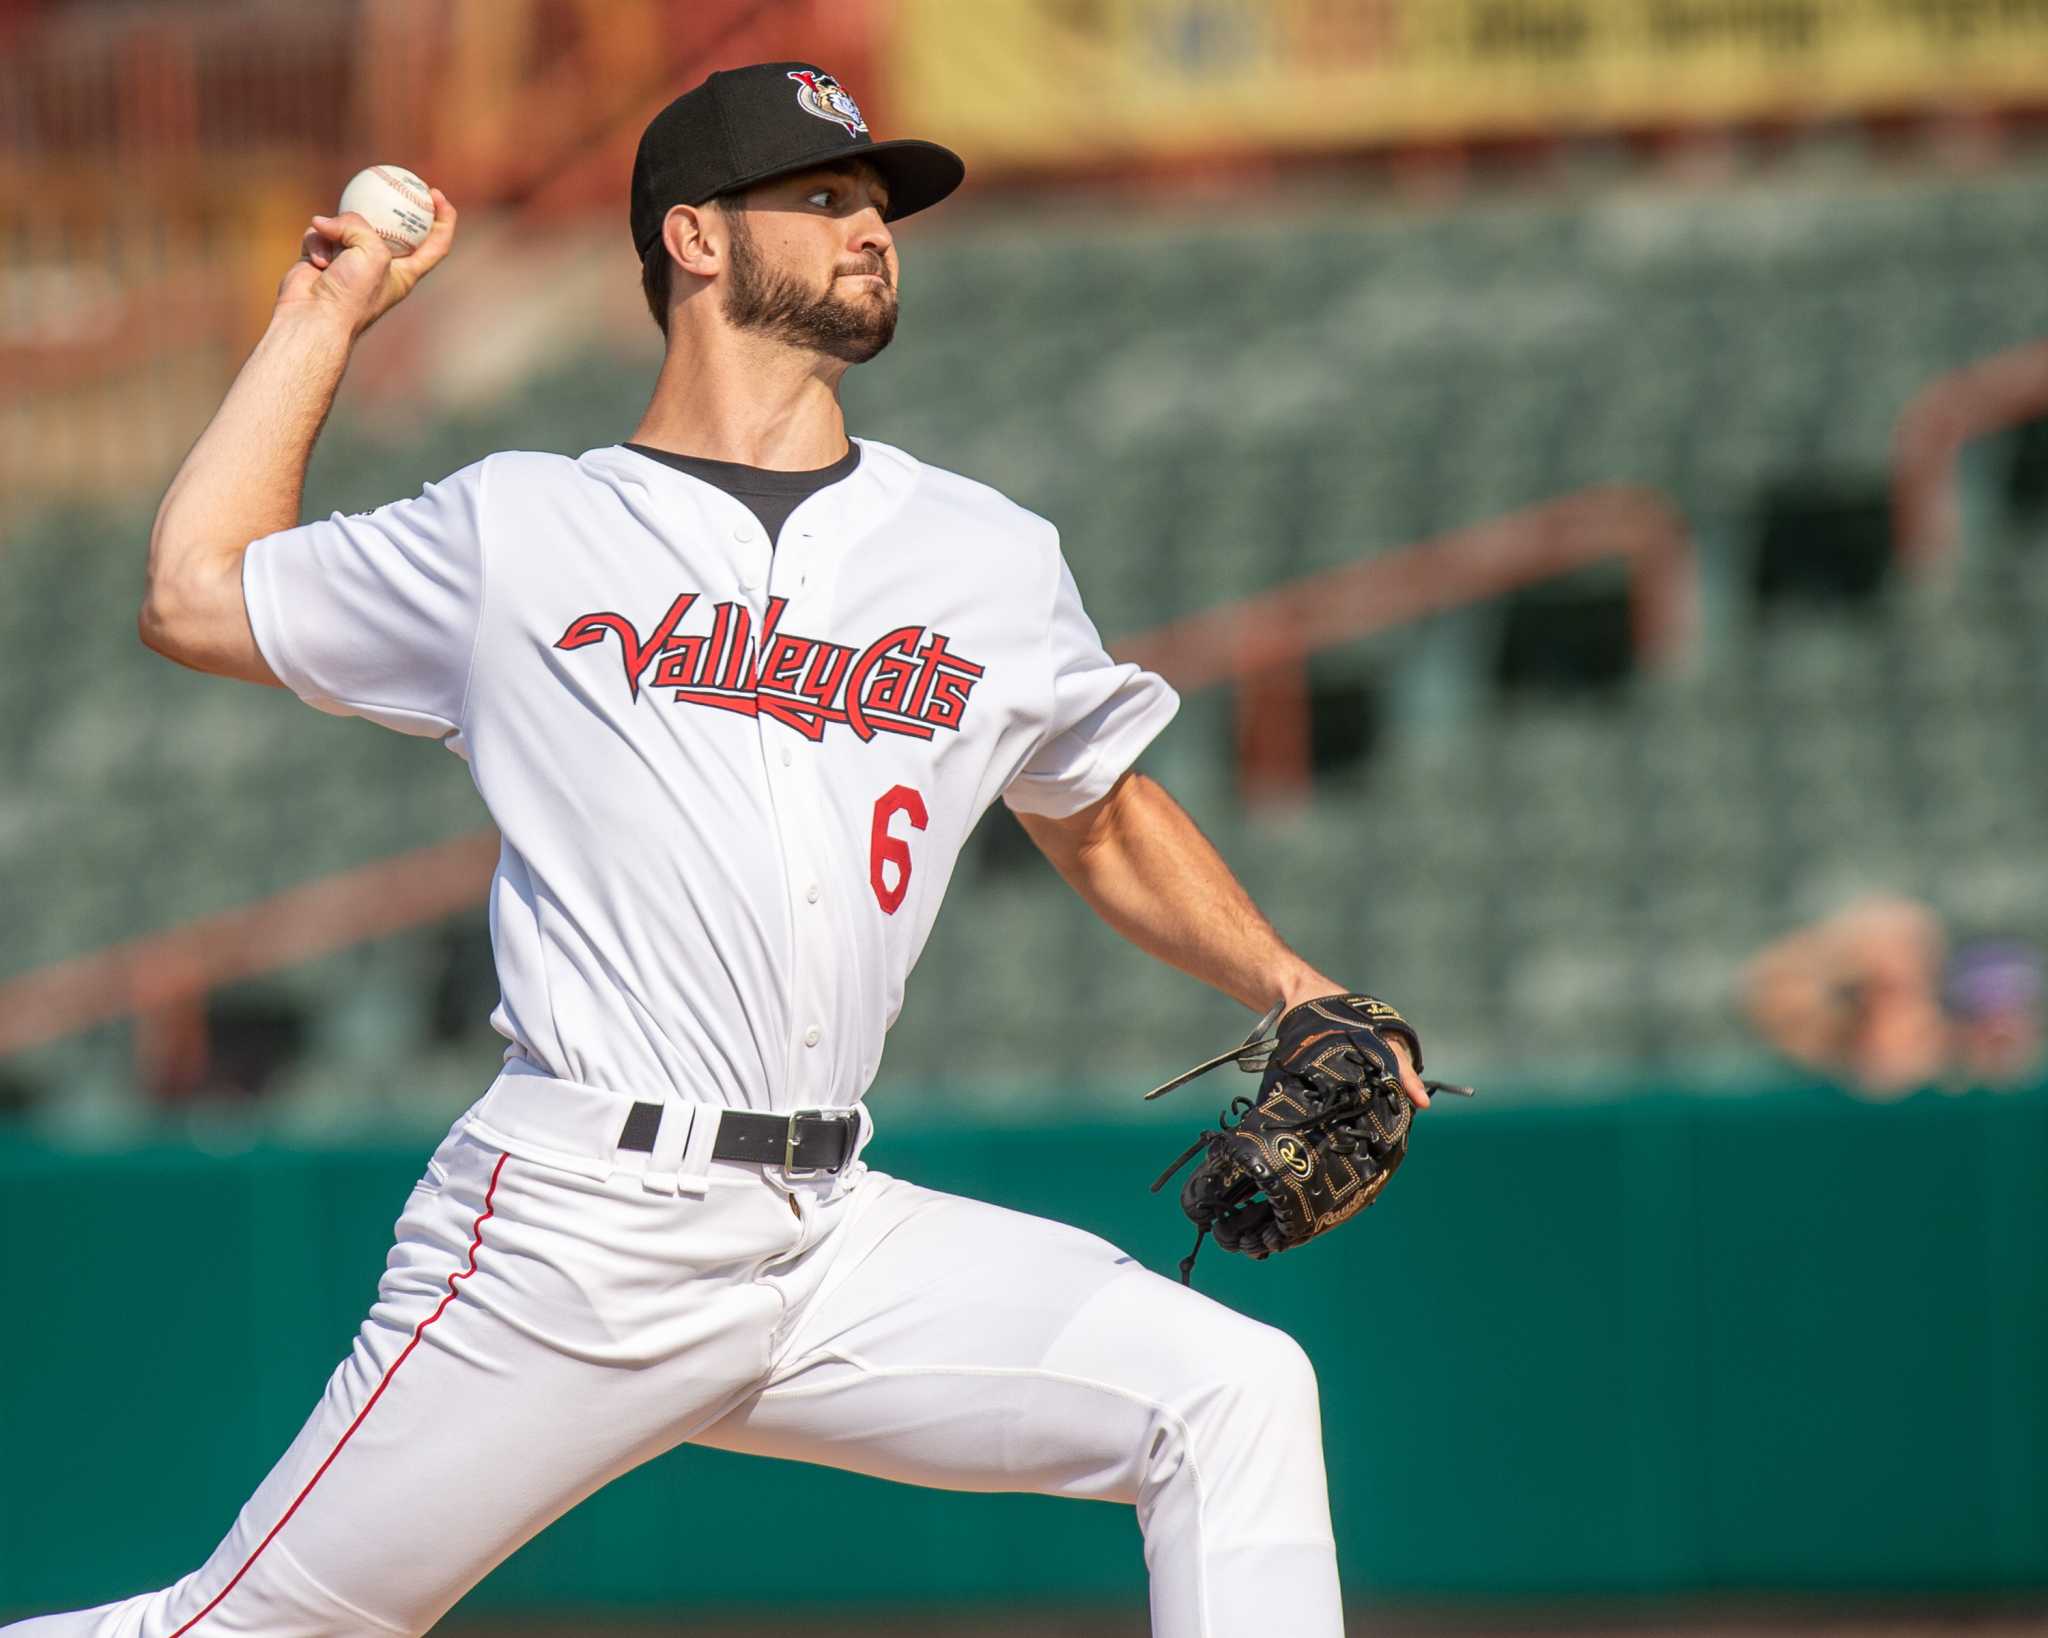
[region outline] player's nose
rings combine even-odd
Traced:
[[[879,210],[871,205],[862,209],[853,219],[848,249],[856,256],[878,262],[886,269],[893,258],[894,244],[893,237]]]

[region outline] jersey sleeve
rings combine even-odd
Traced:
[[[1164,679],[1132,663],[1118,663],[1109,656],[1082,604],[1075,581],[1062,556],[1051,614],[1051,703],[1049,719],[1034,750],[1002,796],[1013,811],[1063,818],[1100,799],[1177,712],[1180,698]]]
[[[419,496],[356,515],[338,514],[256,540],[245,551],[241,580],[252,632],[270,668],[301,700],[331,714],[360,716],[400,732],[438,738],[460,731],[483,597],[482,504],[487,462],[479,462],[425,488]]]

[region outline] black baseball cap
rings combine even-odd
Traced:
[[[889,187],[887,219],[893,221],[944,200],[964,179],[964,162],[944,146],[913,139],[873,140],[857,104],[834,77],[809,62],[775,62],[716,72],[666,106],[647,126],[636,153],[631,192],[631,227],[636,250],[643,258],[659,238],[668,209],[677,204],[697,204],[774,177],[854,156],[873,164]]]

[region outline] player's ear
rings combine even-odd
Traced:
[[[706,278],[714,276],[725,266],[726,235],[711,207],[679,204],[671,207],[664,219],[663,236],[671,256],[684,271]]]

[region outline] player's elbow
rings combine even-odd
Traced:
[[[165,606],[154,587],[146,590],[137,617],[137,634],[143,646],[160,655],[175,658]]]
[[[197,647],[192,602],[164,579],[153,576],[146,589],[137,617],[137,633],[142,644],[153,652],[177,663],[191,665],[191,655]]]
[[[196,671],[260,682],[274,680],[255,649],[242,599],[239,551],[231,559],[223,558],[176,572],[151,571],[137,618],[138,637],[145,647],[177,664]]]

